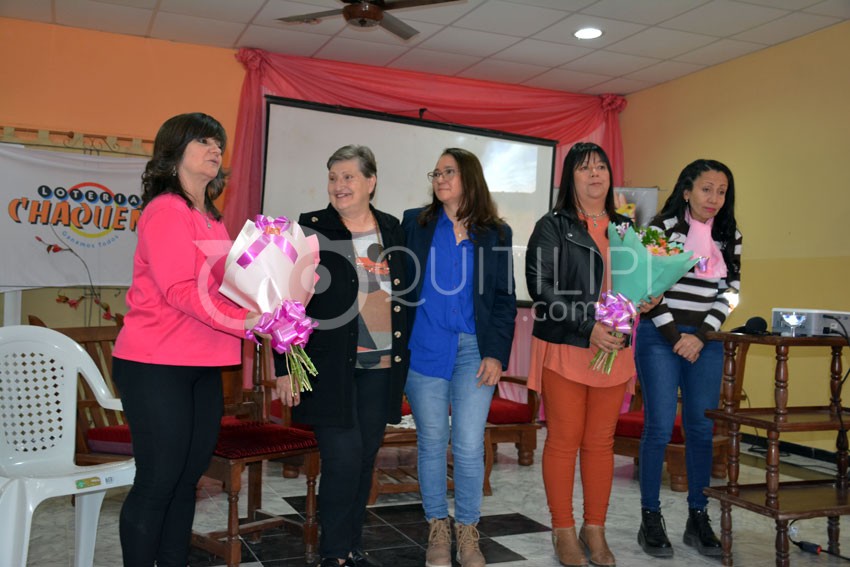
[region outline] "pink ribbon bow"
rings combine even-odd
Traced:
[[[256,215],[254,222],[256,227],[263,232],[236,261],[238,265],[246,269],[268,245],[272,244],[279,248],[294,264],[298,257],[298,253],[289,241],[280,234],[286,231],[291,224],[290,220],[283,216],[271,219],[263,215]]]
[[[285,300],[271,313],[263,313],[253,329],[246,331],[246,338],[259,342],[254,334],[254,332],[271,335],[271,347],[280,354],[289,353],[292,346],[305,346],[313,329],[319,324],[306,316],[305,307],[299,301]]]
[[[630,333],[632,329],[632,324],[636,314],[636,310],[634,304],[622,294],[609,291],[602,294],[601,300],[596,305],[595,319],[619,332]]]

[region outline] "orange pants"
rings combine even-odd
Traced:
[[[567,528],[575,526],[573,510],[573,498],[576,462],[579,451],[584,502],[584,524],[604,525],[608,508],[613,478],[613,437],[619,413],[628,383],[600,389],[572,381],[545,367],[542,373],[542,393],[547,430],[542,460],[543,477],[553,528]]]

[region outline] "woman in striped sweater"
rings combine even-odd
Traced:
[[[722,553],[719,541],[712,530],[706,510],[707,502],[703,489],[709,485],[712,462],[713,421],[705,417],[704,411],[718,407],[723,360],[722,344],[705,340],[706,332],[719,330],[730,310],[730,297],[738,292],[740,285],[741,236],[734,215],[735,192],[733,174],[727,166],[715,160],[699,159],[686,166],[680,174],[673,191],[661,211],[649,224],[664,231],[671,243],[679,243],[703,260],[666,292],[663,301],[640,322],[636,337],[635,358],[644,401],[645,422],[640,445],[639,469],[642,515],[638,541],[645,552],[656,557],[672,557],[673,549],[667,536],[661,512],[659,495],[664,454],[671,435],[681,389],[686,448],[689,514],[683,541],[704,555],[715,556]]]

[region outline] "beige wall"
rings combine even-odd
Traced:
[[[701,156],[721,160],[732,168],[736,185],[736,215],[744,237],[741,302],[724,329],[743,324],[750,316],[770,317],[772,307],[790,307],[850,311],[850,190],[847,173],[850,151],[850,23],[845,23],[629,96],[621,121],[624,143],[626,186],[660,186],[662,204],[684,165]],[[824,403],[828,398],[828,350],[791,350],[791,402],[807,405]],[[744,386],[753,406],[772,405],[772,350],[761,346],[752,350]],[[834,433],[788,435],[787,440],[834,450]],[[843,397],[850,401],[850,388]]]

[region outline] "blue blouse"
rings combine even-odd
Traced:
[[[411,353],[410,368],[418,373],[450,380],[452,376],[460,333],[475,334],[475,320],[473,308],[473,287],[474,247],[469,239],[456,243],[452,222],[441,209],[424,272],[424,280],[409,345]]]

